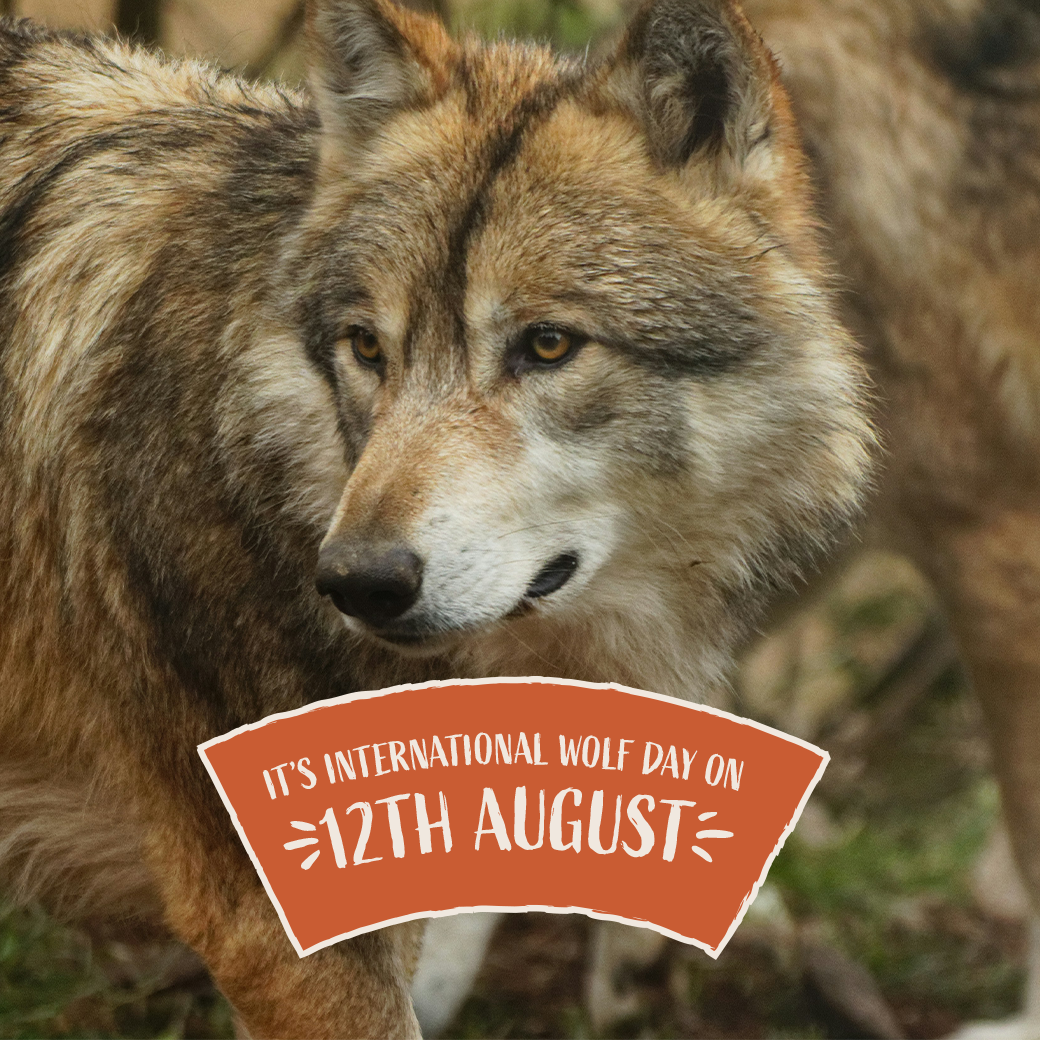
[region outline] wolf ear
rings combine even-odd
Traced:
[[[327,140],[331,138],[339,152],[348,155],[361,149],[396,112],[431,103],[447,84],[454,46],[439,21],[399,7],[390,0],[310,0],[307,12],[307,29],[311,59],[310,80]]]
[[[608,90],[643,122],[654,159],[665,166],[683,166],[695,155],[718,157],[730,168],[742,169],[756,149],[767,144],[777,121],[790,122],[774,59],[733,0],[648,0],[636,14],[609,65]]]

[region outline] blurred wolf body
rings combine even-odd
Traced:
[[[796,137],[771,58],[735,7],[723,0],[657,0],[638,14],[615,54],[597,66],[577,65],[538,48],[451,40],[437,23],[376,0],[323,0],[309,11],[313,98],[250,84],[191,62],[170,63],[120,44],[4,22],[0,32],[0,865],[5,889],[81,914],[161,921],[200,953],[254,1036],[411,1035],[418,1029],[407,992],[421,928],[413,922],[297,958],[200,764],[195,745],[236,726],[349,690],[456,675],[541,674],[619,681],[685,697],[710,697],[763,597],[831,543],[855,513],[869,468],[871,433],[862,408],[862,371],[826,290]]]
[[[1040,896],[1040,294],[1040,9],[1026,0],[955,0],[916,4],[895,0],[748,0],[746,10],[779,57],[810,155],[841,270],[849,284],[847,317],[865,343],[883,394],[886,458],[880,519],[934,582],[944,599],[993,732],[995,761],[1023,870],[1035,895]]]
[[[825,223],[832,229],[833,252],[847,285],[845,317],[865,346],[880,395],[885,462],[876,518],[884,539],[911,555],[940,593],[985,714],[1009,833],[1035,909],[1040,907],[1040,6],[1031,0],[749,0],[744,9],[778,58],[812,165]],[[1021,1024],[1021,1036],[1040,1032],[1040,964],[1034,955],[1032,1024]]]

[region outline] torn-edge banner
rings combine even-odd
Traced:
[[[437,682],[348,695],[268,718],[209,741],[198,748],[296,950],[302,956],[351,936],[401,921],[478,910],[577,912],[656,930],[718,956],[735,930],[830,758],[825,751],[794,737],[715,709],[619,686],[532,677]]]

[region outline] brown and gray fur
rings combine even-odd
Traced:
[[[870,458],[861,369],[827,291],[796,132],[770,55],[729,0],[657,0],[639,12],[615,53],[593,66],[558,58],[538,47],[450,40],[438,24],[377,0],[323,0],[309,11],[313,95],[251,85],[193,62],[169,63],[121,44],[5,23],[0,38],[0,866],[7,885],[75,911],[159,919],[200,953],[255,1036],[410,1035],[417,1029],[406,990],[421,929],[409,924],[297,958],[198,760],[196,744],[248,721],[353,690],[454,675],[543,674],[623,682],[685,697],[708,697],[723,683],[732,650],[764,598],[831,543],[857,509]],[[421,587],[400,617],[347,619],[320,592],[406,550]],[[527,330],[548,324],[569,331],[578,346],[556,367],[536,361]],[[561,553],[578,561],[570,580],[543,597],[528,593]],[[367,365],[350,348],[358,327],[378,338],[381,362]]]
[[[887,457],[877,518],[891,543],[907,551],[934,583],[946,607],[988,722],[1004,807],[1017,859],[1037,909],[1040,904],[1040,5],[1028,0],[747,0],[747,12],[778,55],[810,153],[826,220],[832,226],[834,251],[849,287],[847,317],[866,346],[880,392]]]

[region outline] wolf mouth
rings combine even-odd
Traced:
[[[444,632],[370,631],[375,637],[400,649],[410,649],[432,651],[441,648],[448,638],[459,635],[459,630]]]
[[[542,568],[529,585],[525,593],[525,599],[536,599],[544,597],[556,591],[568,582],[575,572],[579,564],[578,556],[572,552],[566,552],[557,556]]]

